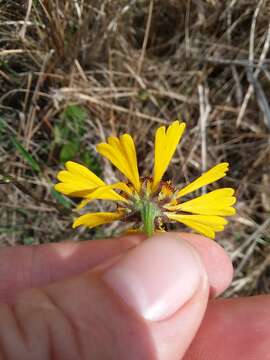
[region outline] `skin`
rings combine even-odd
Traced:
[[[80,243],[70,242],[29,247],[2,248],[0,254],[0,359],[63,359],[67,360],[72,359],[147,359],[223,360],[232,359],[237,360],[270,359],[269,345],[270,333],[270,296],[257,296],[248,298],[228,299],[216,299],[228,286],[232,278],[232,266],[228,257],[221,247],[215,242],[200,236],[181,233],[169,235],[187,242],[198,255],[202,264],[202,282],[189,300],[170,316],[160,321],[150,321],[139,315],[104,282],[103,275],[121,260],[145,242],[145,237],[132,236],[109,240],[88,241]],[[162,238],[161,245],[166,247],[166,239]],[[156,269],[162,273],[163,269]],[[157,272],[156,279],[160,278]]]

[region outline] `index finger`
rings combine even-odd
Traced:
[[[133,247],[143,240],[143,236],[133,235],[131,236],[126,236],[116,239],[92,240],[81,242],[76,242],[68,241],[60,243],[53,243],[41,245],[8,247],[0,249],[0,302],[12,302],[18,293],[33,287],[38,287],[61,280],[67,277],[74,276],[91,269],[108,260],[115,257]]]
[[[144,235],[131,235],[119,238],[102,240],[93,240],[81,242],[66,242],[26,247],[22,246],[18,246],[10,248],[3,248],[0,252],[0,302],[12,302],[18,293],[30,288],[43,286],[70,277],[77,275],[85,271],[90,270],[103,263],[127,251],[145,239]],[[232,266],[228,256],[222,248],[215,242],[202,236],[184,233],[178,233],[177,235],[191,244],[199,253],[206,269],[209,278],[209,282],[212,295],[216,296],[225,290],[232,278]]]

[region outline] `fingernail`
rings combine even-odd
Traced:
[[[163,320],[171,316],[185,304],[193,295],[199,287],[202,279],[205,275],[205,271],[201,262],[199,256],[193,247],[185,241],[172,234],[167,234],[160,236],[156,236],[145,241],[135,248],[130,251],[115,264],[107,270],[103,276],[106,283],[136,312],[145,319],[155,321]]]

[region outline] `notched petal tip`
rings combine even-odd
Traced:
[[[58,180],[64,182],[68,173],[68,171],[64,170],[62,170],[58,172],[56,177],[57,177]]]
[[[66,164],[64,164],[66,168],[68,168],[72,166],[78,164],[75,162],[70,160],[66,162],[64,163]]]
[[[102,143],[98,144],[96,148],[98,153],[109,160],[122,174],[126,176],[133,185],[135,189],[139,192],[141,187],[137,162],[137,156],[134,142],[132,137],[128,134],[124,134],[119,137],[108,137],[108,143]]]
[[[176,148],[179,143],[185,128],[185,123],[180,123],[177,119],[166,130],[165,126],[159,127],[156,132],[155,139],[154,169],[153,174],[153,178],[152,191],[155,191],[164,174],[167,169],[172,158],[175,152]]]
[[[81,164],[77,163],[78,162],[70,161],[70,160],[65,163],[65,169],[66,167],[67,171],[72,172],[77,172],[79,170],[83,168],[89,170],[86,167]]]
[[[54,188],[56,191],[65,195],[67,195],[71,192],[67,189],[66,184],[60,182],[60,183],[55,184],[54,187]]]
[[[183,130],[186,128],[186,123],[184,122],[179,121],[181,120],[175,120],[168,128],[169,130],[170,126],[172,128],[176,127],[175,128]]]
[[[96,174],[86,167],[78,163],[71,161],[65,162],[66,170],[62,170],[57,174],[57,178],[60,182],[56,186],[56,190],[66,195],[77,197],[83,197],[87,195],[96,189],[105,186],[105,184],[103,180],[99,178]]]

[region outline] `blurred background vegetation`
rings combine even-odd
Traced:
[[[105,139],[108,135],[129,132],[134,136],[137,147],[141,174],[148,174],[153,162],[153,134],[157,127],[178,118],[188,123],[186,132],[168,173],[176,183],[183,185],[220,161],[229,161],[231,168],[229,175],[217,184],[209,185],[209,191],[220,185],[234,187],[237,193],[237,214],[217,240],[229,253],[235,265],[235,278],[226,296],[270,292],[270,106],[270,2],[250,0],[158,0],[154,1],[132,0],[105,1],[97,0],[0,0],[0,242],[2,246],[20,244],[28,245],[69,239],[78,240],[110,236],[120,231],[121,227],[113,225],[93,231],[83,229],[71,230],[74,202],[52,190],[56,174],[66,160],[72,159],[86,165],[109,182],[115,181],[115,176],[110,165],[95,154],[95,144]],[[101,210],[110,206],[101,202],[91,204],[90,209]]]

